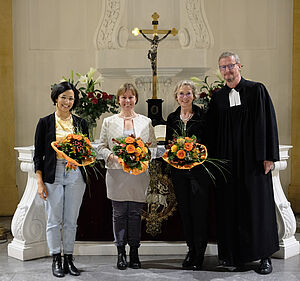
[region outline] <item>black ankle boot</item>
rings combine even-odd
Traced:
[[[195,252],[192,264],[192,269],[195,270],[200,270],[202,269],[202,265],[204,260],[204,256],[207,244],[206,242],[198,242],[196,243],[195,244]]]
[[[194,248],[191,246],[189,246],[188,251],[184,260],[182,263],[182,268],[185,269],[190,269],[193,264],[194,254]]]
[[[65,276],[62,266],[62,262],[61,253],[58,254],[53,254],[53,255],[52,272],[55,277],[63,277]]]
[[[80,274],[79,270],[77,269],[73,263],[73,261],[74,259],[72,254],[64,254],[64,272],[65,274],[70,273],[70,274],[75,276],[79,276]]]
[[[141,265],[138,254],[138,247],[136,246],[131,246],[130,248],[130,252],[129,256],[130,258],[129,267],[135,269],[140,269],[141,267]]]
[[[126,269],[128,265],[126,259],[126,255],[125,246],[117,246],[118,255],[117,264],[117,268],[120,270],[124,270]]]

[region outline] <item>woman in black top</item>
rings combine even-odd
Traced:
[[[88,129],[86,121],[74,115],[70,112],[77,104],[79,97],[79,92],[70,82],[63,82],[55,85],[51,93],[51,98],[56,108],[56,112],[40,119],[37,126],[35,136],[35,147],[34,162],[37,181],[37,191],[39,195],[45,202],[45,206],[48,218],[46,231],[47,241],[50,253],[53,257],[52,270],[54,276],[58,277],[62,277],[67,273],[74,275],[79,275],[80,273],[73,263],[73,254],[78,215],[86,185],[83,176],[82,170],[78,168],[68,172],[65,171],[66,161],[58,156],[51,146],[51,142],[61,139],[71,133],[80,132],[88,136]],[[64,258],[64,265],[62,268],[61,249],[61,242],[63,246]]]
[[[208,229],[209,191],[209,177],[202,164],[191,169],[187,170],[176,169],[172,167],[171,172],[171,176],[182,222],[186,241],[188,248],[188,252],[182,264],[183,269],[201,270],[208,239]],[[178,83],[174,91],[175,98],[179,104],[179,106],[176,111],[170,114],[167,119],[166,137],[166,141],[172,140],[174,136],[196,136],[198,143],[205,144],[204,136],[205,130],[205,112],[199,107],[193,104],[196,97],[196,88],[192,81],[185,80]]]

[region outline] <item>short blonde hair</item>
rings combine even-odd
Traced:
[[[119,102],[119,100],[120,96],[124,94],[125,92],[130,90],[132,93],[136,98],[136,103],[134,104],[137,104],[138,100],[138,93],[136,88],[133,84],[129,83],[125,83],[118,89],[117,93],[117,97],[116,97],[118,104]]]
[[[177,102],[177,98],[178,90],[183,86],[189,86],[192,90],[192,92],[194,100],[197,98],[197,94],[198,92],[194,83],[195,82],[193,82],[189,80],[183,80],[178,82],[174,89],[174,97]]]

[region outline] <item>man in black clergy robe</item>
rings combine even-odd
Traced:
[[[211,140],[208,152],[212,158],[229,159],[228,166],[230,174],[226,174],[226,181],[221,175],[217,181],[216,190],[217,226],[218,254],[221,265],[240,266],[247,262],[260,260],[257,272],[261,274],[267,274],[272,272],[272,266],[270,256],[275,252],[279,250],[279,246],[271,171],[274,167],[274,162],[279,160],[279,150],[277,129],[275,113],[271,99],[264,85],[257,82],[248,81],[242,78],[240,73],[241,65],[238,55],[230,52],[225,52],[219,58],[219,69],[227,84],[217,92],[213,94],[208,115]]]

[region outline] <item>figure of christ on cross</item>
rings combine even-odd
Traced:
[[[149,30],[145,29],[140,29],[136,28],[131,32],[136,36],[140,33],[147,40],[151,43],[151,46],[148,52],[148,58],[151,62],[153,87],[152,88],[153,90],[152,99],[157,99],[157,51],[159,42],[163,40],[170,34],[174,35],[175,37],[178,32],[176,28],[174,28],[171,30],[159,30],[158,27],[158,20],[159,16],[156,12],[152,15],[153,21],[152,20],[153,29]],[[149,38],[144,34],[152,34],[154,38]],[[164,34],[163,38],[159,38],[158,34]]]

